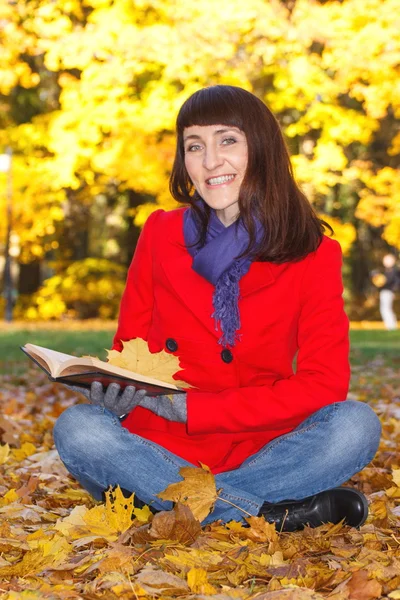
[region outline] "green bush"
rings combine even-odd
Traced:
[[[14,318],[32,320],[48,320],[65,318],[84,319],[90,318],[113,319],[117,317],[120,299],[125,285],[126,273],[125,268],[105,259],[89,258],[73,263],[62,273],[45,280],[41,288],[34,294],[30,296],[20,296],[17,301],[14,313]]]

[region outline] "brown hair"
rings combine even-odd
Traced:
[[[210,210],[201,211],[194,202],[197,196],[185,166],[183,134],[185,128],[194,125],[204,126],[220,124],[239,128],[246,136],[248,148],[248,163],[238,198],[240,214],[250,237],[249,246],[241,256],[250,255],[260,260],[280,263],[292,260],[299,260],[319,247],[325,229],[333,230],[328,224],[318,218],[307,198],[296,184],[288,150],[277,119],[260,99],[242,88],[225,85],[215,85],[197,91],[184,102],[177,117],[177,145],[175,158],[170,179],[170,192],[177,201],[191,204],[200,220],[201,226],[200,242],[204,245]],[[264,236],[256,251],[250,252],[255,243],[254,215],[263,224]]]

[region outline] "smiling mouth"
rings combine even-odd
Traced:
[[[236,174],[232,174],[230,175],[224,175],[210,178],[206,180],[207,185],[211,186],[215,186],[223,184],[231,181],[235,178]]]

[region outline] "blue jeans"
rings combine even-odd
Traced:
[[[381,432],[380,421],[372,409],[362,402],[347,400],[326,406],[313,414],[292,431],[273,440],[255,454],[247,458],[239,468],[215,475],[216,487],[222,490],[212,513],[204,520],[204,524],[220,519],[224,522],[242,519],[248,515],[223,500],[234,504],[252,515],[257,515],[264,501],[275,502],[301,499],[342,484],[371,461],[378,448]],[[191,464],[160,446],[125,429],[117,417],[107,410],[97,406],[84,404],[70,407],[57,420],[54,429],[54,440],[61,459],[70,473],[99,501],[102,497],[102,491],[117,484],[129,491],[135,491],[138,498],[160,510],[172,509],[171,501],[161,501],[156,495],[171,483],[181,481],[180,468]]]

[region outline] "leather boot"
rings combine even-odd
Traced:
[[[336,524],[345,518],[345,524],[354,527],[360,527],[365,521],[368,515],[368,503],[364,495],[356,489],[344,487],[338,487],[320,493],[301,500],[272,503],[265,502],[260,509],[259,516],[263,516],[269,523],[275,523],[277,531],[294,531],[302,529],[307,525],[311,527],[316,527],[328,522]]]

